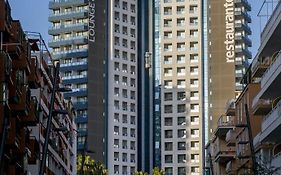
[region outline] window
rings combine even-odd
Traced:
[[[114,165],[114,174],[119,174],[119,165]]]
[[[114,122],[119,122],[119,114],[118,113],[114,113]]]
[[[180,64],[185,63],[185,55],[177,55],[177,63]]]
[[[191,162],[193,162],[198,163],[200,158],[199,155],[200,154],[191,154]]]
[[[173,124],[173,119],[170,117],[164,119],[165,126],[172,126]]]
[[[186,155],[184,154],[179,154],[178,157],[178,163],[186,163]]]
[[[114,126],[114,135],[119,135],[119,127],[118,126]]]
[[[173,173],[173,168],[171,167],[165,167],[165,175],[172,175]]]
[[[185,80],[181,79],[179,80],[177,80],[177,87],[180,88],[185,88],[186,86]]]
[[[123,127],[122,130],[122,135],[124,136],[128,136],[128,133],[126,132],[128,132],[126,127]]]
[[[172,113],[173,112],[173,108],[172,105],[164,105],[164,113]]]
[[[114,148],[119,148],[119,139],[114,139]]]
[[[131,121],[130,123],[134,125],[136,124],[136,120],[135,122],[136,118],[135,116],[131,116],[130,122]]]
[[[186,175],[186,167],[178,167],[178,175]]]
[[[173,155],[165,155],[165,163],[173,163]]]
[[[186,150],[186,142],[178,142],[178,150]]]
[[[191,116],[191,125],[198,125],[199,123],[199,116]]]
[[[123,140],[122,143],[122,147],[123,149],[127,149],[127,140]]]
[[[199,150],[199,142],[197,141],[191,141],[190,145],[191,143],[191,150]]]
[[[185,92],[178,92],[177,95],[177,100],[181,100],[182,101],[186,99],[186,97]]]
[[[172,56],[164,56],[164,64],[172,64]]]
[[[164,76],[172,76],[172,68],[164,68]]]
[[[184,125],[182,126],[186,125],[186,118],[184,117],[178,117],[178,125]]]
[[[114,161],[119,161],[119,152],[114,152]]]
[[[135,137],[136,136],[135,129],[132,128],[130,129],[131,137]]]
[[[173,133],[172,130],[166,130],[164,131],[165,133],[165,138],[172,138],[173,137]]]
[[[122,153],[122,160],[123,162],[127,162],[127,153]]]
[[[173,149],[173,142],[165,142],[165,151],[172,151]]]
[[[177,111],[178,113],[182,113],[186,112],[186,108],[185,104],[179,104],[181,105],[177,105]]]
[[[179,129],[178,132],[178,138],[186,138],[186,130],[184,129]]]
[[[191,129],[191,137],[199,137],[199,129]]]
[[[173,96],[172,92],[168,93],[164,93],[164,100],[167,101],[172,101],[173,100]]]

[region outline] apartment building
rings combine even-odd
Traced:
[[[253,173],[253,162],[250,143],[251,138],[255,137],[260,130],[261,117],[254,114],[254,109],[252,106],[252,102],[257,93],[261,90],[258,82],[256,78],[252,77],[251,70],[251,66],[246,73],[244,79],[245,87],[237,99],[230,104],[226,110],[225,115],[222,115],[218,121],[217,125],[218,125],[212,137],[212,139],[207,146],[207,156],[206,160],[207,164],[207,171],[212,172],[212,174],[249,174]],[[247,120],[246,110],[248,111],[249,115]]]
[[[131,174],[139,169],[148,171],[152,166],[152,159],[147,155],[152,154],[152,135],[147,137],[152,131],[152,124],[153,120],[150,107],[150,103],[152,96],[150,92],[151,87],[147,86],[151,80],[151,65],[145,68],[145,65],[149,65],[152,45],[147,44],[152,35],[147,29],[151,24],[148,13],[151,13],[152,2],[146,1],[141,1],[133,0],[127,1],[123,0],[105,1],[83,0],[56,0],[50,2],[49,7],[51,14],[48,20],[53,24],[48,34],[52,35],[52,39],[49,44],[53,51],[54,58],[60,60],[62,67],[61,71],[62,75],[63,84],[73,89],[71,93],[65,93],[65,98],[71,98],[78,113],[76,120],[79,133],[78,138],[78,151],[89,150],[96,152],[90,155],[96,160],[103,162],[107,167],[110,174]],[[147,62],[145,62],[145,55],[148,55]],[[85,144],[86,136],[88,142]]]
[[[0,46],[1,70],[0,74],[1,80],[1,102],[0,108],[1,144],[0,154],[1,160],[1,174],[7,174],[11,175],[22,174],[39,174],[39,169],[41,161],[41,152],[43,155],[43,145],[45,141],[47,123],[51,102],[50,95],[53,89],[53,67],[52,60],[46,46],[39,33],[24,33],[20,21],[11,19],[11,9],[8,1],[0,0]],[[47,174],[76,174],[76,126],[74,121],[75,115],[71,102],[64,100],[62,94],[58,92],[55,99],[54,106],[55,111],[62,110],[67,111],[63,114],[54,113],[51,125],[51,136],[49,140],[46,165],[43,171]]]
[[[176,174],[180,175],[191,174],[198,174],[202,173],[202,153],[200,148],[202,144],[202,107],[202,103],[201,64],[202,49],[200,44],[202,39],[201,32],[201,8],[202,6],[201,1],[194,0],[190,1],[176,0],[165,0],[160,2],[160,49],[161,91],[161,165],[167,174]]]
[[[108,160],[109,174],[131,174],[137,170],[137,150],[138,130],[137,126],[138,122],[138,61],[138,49],[137,45],[138,39],[138,30],[137,26],[138,20],[138,1],[133,0],[127,1],[116,0],[114,1],[110,1],[107,13],[110,14],[109,23],[109,32],[108,45],[110,48],[108,51],[108,57],[110,58],[108,61],[108,100],[109,105],[108,112],[108,130],[112,133],[108,133]]]
[[[221,114],[225,112],[226,106],[231,104],[239,95],[243,89],[241,82],[242,78],[245,73],[248,66],[248,59],[251,59],[251,53],[248,49],[252,44],[249,35],[251,35],[251,30],[248,25],[251,21],[251,18],[248,13],[251,9],[251,7],[247,0],[233,0],[229,1],[221,0],[212,0],[207,3],[208,21],[207,20],[208,28],[208,42],[207,40],[208,48],[208,60],[203,64],[208,64],[208,78],[207,82],[208,86],[208,108],[208,113],[205,117],[208,122],[206,128],[208,128],[206,134],[210,138],[217,127],[217,122]]]
[[[49,33],[52,37],[48,44],[48,45],[52,50],[53,59],[60,60],[61,66],[61,72],[63,84],[72,89],[72,92],[64,93],[64,96],[71,99],[77,112],[77,119],[76,117],[77,127],[79,132],[77,145],[78,151],[83,149],[86,135],[87,135],[88,107],[88,76],[88,25],[89,21],[88,17],[89,9],[88,1],[50,1],[49,6],[51,12],[48,20],[52,25],[49,30]]]
[[[257,73],[254,75],[260,77],[260,90],[257,94],[253,100],[252,105],[254,109],[255,114],[262,116],[261,128],[258,134],[254,138],[253,143],[257,159],[255,164],[261,165],[267,168],[276,173],[281,173],[280,166],[281,156],[280,149],[280,145],[281,141],[279,136],[281,127],[280,118],[280,85],[281,75],[280,70],[281,66],[280,43],[280,33],[281,21],[280,17],[281,11],[281,2],[278,2],[275,8],[267,22],[261,34],[260,41],[261,41],[258,53],[252,63],[253,67],[253,71]]]
[[[244,89],[233,105],[230,105],[226,112],[226,114],[235,118],[235,127],[231,129],[229,128],[225,136],[225,142],[219,146],[230,146],[235,149],[236,154],[232,158],[222,162],[216,161],[216,154],[212,150],[216,149],[216,145],[212,144],[212,143],[208,145],[209,159],[209,167],[212,173],[217,174],[225,173],[228,174],[267,174],[269,173],[276,174],[280,173],[280,140],[278,135],[280,131],[280,114],[278,113],[280,100],[280,60],[280,45],[279,41],[280,35],[280,26],[281,20],[279,16],[281,12],[281,3],[278,2],[272,14],[268,20],[261,34],[261,43],[257,54],[243,79],[246,85]],[[229,153],[230,148],[229,147],[223,156],[226,157]],[[231,125],[229,119],[224,125]],[[224,152],[222,149],[220,153]]]

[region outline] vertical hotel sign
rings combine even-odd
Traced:
[[[225,11],[225,27],[226,31],[225,38],[225,43],[224,41],[226,52],[226,61],[227,63],[236,61],[235,60],[235,37],[234,39],[235,33],[235,29],[234,24],[235,20],[234,13],[234,0],[225,0],[225,5],[224,3]]]
[[[96,5],[95,0],[89,0],[89,10],[88,14],[89,18],[88,30],[89,34],[89,41],[91,42],[95,42],[96,38],[96,30],[95,32],[96,27],[96,23],[95,19],[97,18],[95,18],[96,12]]]

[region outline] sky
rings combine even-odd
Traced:
[[[48,35],[48,29],[50,25],[48,21],[49,10],[48,9],[48,4],[49,0],[9,0],[12,10],[12,15],[14,19],[19,19],[25,31],[27,31],[40,32],[46,42],[46,44],[50,37]],[[260,20],[258,16],[257,18],[257,15],[262,3],[265,0],[248,0],[248,1],[252,6],[252,10],[250,14],[252,18],[252,22],[250,26],[252,30],[252,34],[251,38],[253,44],[251,49],[254,58],[259,45],[259,39],[261,30],[260,27]]]

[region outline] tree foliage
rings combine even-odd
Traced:
[[[89,157],[91,156],[85,156],[84,160],[82,155],[78,155],[77,158],[77,174],[80,175],[108,175],[108,173],[104,165],[99,162],[97,162],[94,160]],[[83,161],[84,161],[84,165],[83,165]],[[82,170],[82,165],[83,167],[83,169]]]
[[[164,170],[162,170],[157,167],[155,167],[152,171],[152,175],[165,175],[165,174]],[[138,171],[133,174],[134,175],[149,175],[149,173],[141,171]]]

